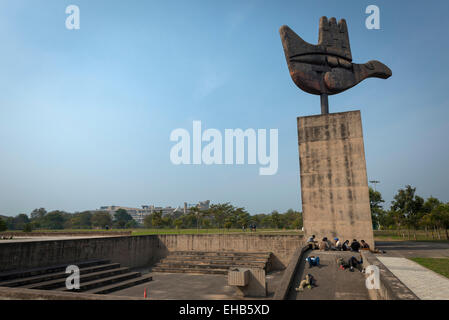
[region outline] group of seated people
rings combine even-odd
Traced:
[[[373,252],[377,252],[372,250],[371,251],[369,244],[362,240],[359,243],[355,238],[350,244],[348,239],[343,242],[338,238],[334,238],[333,242],[329,241],[327,237],[324,237],[320,243],[315,239],[315,235],[312,235],[307,241],[313,250],[318,249],[322,251],[334,250],[341,251],[349,251],[358,252],[361,250],[368,250]]]
[[[348,269],[352,272],[356,269],[360,271],[360,272],[364,272],[363,265],[363,258],[360,254],[360,261],[354,256],[353,256],[347,261],[345,261],[342,257],[338,257],[336,263],[337,261],[337,266],[342,270]]]

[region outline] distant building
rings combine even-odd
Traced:
[[[210,207],[210,200],[205,200],[207,201],[201,201],[197,204],[189,204],[186,202],[184,202],[184,211],[183,209],[184,214],[187,214],[189,210],[193,207],[198,207],[200,211],[204,211],[209,209]]]
[[[141,208],[136,208],[111,205],[113,206],[102,206],[99,210],[103,211],[107,211],[113,217],[116,211],[120,209],[123,209],[127,211],[135,221],[141,225],[143,225],[145,217],[156,212],[162,211],[162,216],[170,216],[176,218],[183,214],[187,214],[191,207],[197,207],[201,210],[205,210],[209,209],[210,201],[211,200],[201,201],[197,204],[190,204],[184,203],[184,210],[179,207],[174,208],[170,206],[166,207],[156,207],[153,205],[142,205]]]

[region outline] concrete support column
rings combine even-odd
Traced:
[[[360,110],[351,112],[335,113],[297,118],[302,205],[306,237],[315,234],[319,239],[325,236],[330,239],[334,237],[351,241],[354,237],[358,240],[364,239],[373,249],[374,243],[369,198],[368,184]]]

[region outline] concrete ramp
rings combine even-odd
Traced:
[[[360,261],[360,254],[351,252],[309,250],[306,253],[298,269],[291,289],[288,295],[288,300],[369,300],[370,298],[365,283],[365,275],[356,269],[352,272],[348,270],[339,270],[336,261],[339,256],[348,261],[352,255]],[[316,286],[311,289],[306,288],[301,293],[294,290],[299,286],[301,279],[302,281],[309,272],[316,280]],[[312,255],[320,258],[321,267],[315,267],[309,268],[308,264],[304,259]]]

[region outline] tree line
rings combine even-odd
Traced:
[[[161,211],[157,211],[145,217],[143,226],[138,224],[126,210],[122,209],[117,210],[112,217],[107,211],[87,211],[72,213],[57,210],[48,212],[43,208],[34,209],[29,216],[23,213],[13,217],[0,216],[0,231],[13,230],[22,230],[28,232],[35,230],[89,229],[104,229],[115,228],[119,229],[144,227],[149,228],[175,228],[179,229],[192,228],[247,228],[252,224],[260,228],[273,228],[296,229],[302,228],[302,213],[291,209],[282,214],[275,210],[269,214],[262,214],[250,215],[243,207],[236,207],[229,203],[222,204],[212,204],[208,210],[201,211],[196,207],[190,208],[187,214],[177,213],[163,215]]]
[[[48,230],[77,229],[97,229],[120,228],[133,228],[137,226],[137,222],[123,209],[117,210],[112,218],[108,211],[86,211],[73,213],[69,213],[57,210],[48,212],[43,208],[39,208],[32,211],[29,216],[23,213],[13,217],[0,217],[0,231],[13,230],[22,230],[28,232],[39,229]]]
[[[43,229],[55,230],[60,229],[97,229],[120,228],[135,228],[139,227],[152,228],[175,228],[179,229],[194,228],[216,228],[223,229],[240,228],[245,229],[254,224],[259,228],[294,229],[301,229],[303,225],[303,218],[301,212],[290,209],[283,213],[275,212],[250,215],[244,207],[236,207],[229,203],[212,204],[208,210],[201,210],[197,207],[193,207],[185,214],[178,212],[172,214],[164,215],[159,211],[146,216],[143,225],[139,225],[124,209],[118,209],[112,217],[107,211],[87,211],[72,213],[57,210],[48,212],[43,208],[33,210],[29,216],[23,213],[13,217],[0,216],[0,231],[11,230],[22,230],[27,231]],[[416,234],[419,229],[434,238],[441,239],[442,233],[449,241],[449,203],[445,203],[432,196],[425,200],[416,193],[416,188],[407,185],[396,193],[389,209],[384,209],[383,204],[385,203],[380,192],[369,188],[369,194],[373,228],[377,230],[394,230],[399,234],[411,236],[416,239]]]
[[[146,216],[144,220],[144,226],[147,228],[175,228],[179,229],[186,228],[203,228],[207,229],[211,228],[226,229],[237,228],[246,229],[251,225],[261,228],[302,229],[302,213],[291,209],[287,210],[284,214],[274,211],[269,214],[259,214],[251,215],[242,207],[236,207],[229,203],[223,203],[221,204],[212,204],[208,210],[201,210],[196,207],[192,207],[187,214],[167,215],[163,216],[161,211]]]
[[[434,239],[441,239],[441,233],[443,233],[448,241],[449,237],[448,231],[449,227],[449,203],[445,203],[432,196],[425,200],[416,193],[416,188],[406,184],[405,188],[399,189],[394,198],[389,209],[385,210],[382,205],[384,202],[381,193],[370,188],[370,202],[373,224],[373,228],[379,230],[396,230],[398,235],[407,233],[408,239],[413,235],[414,240],[418,230],[424,231],[427,238],[430,234]]]

